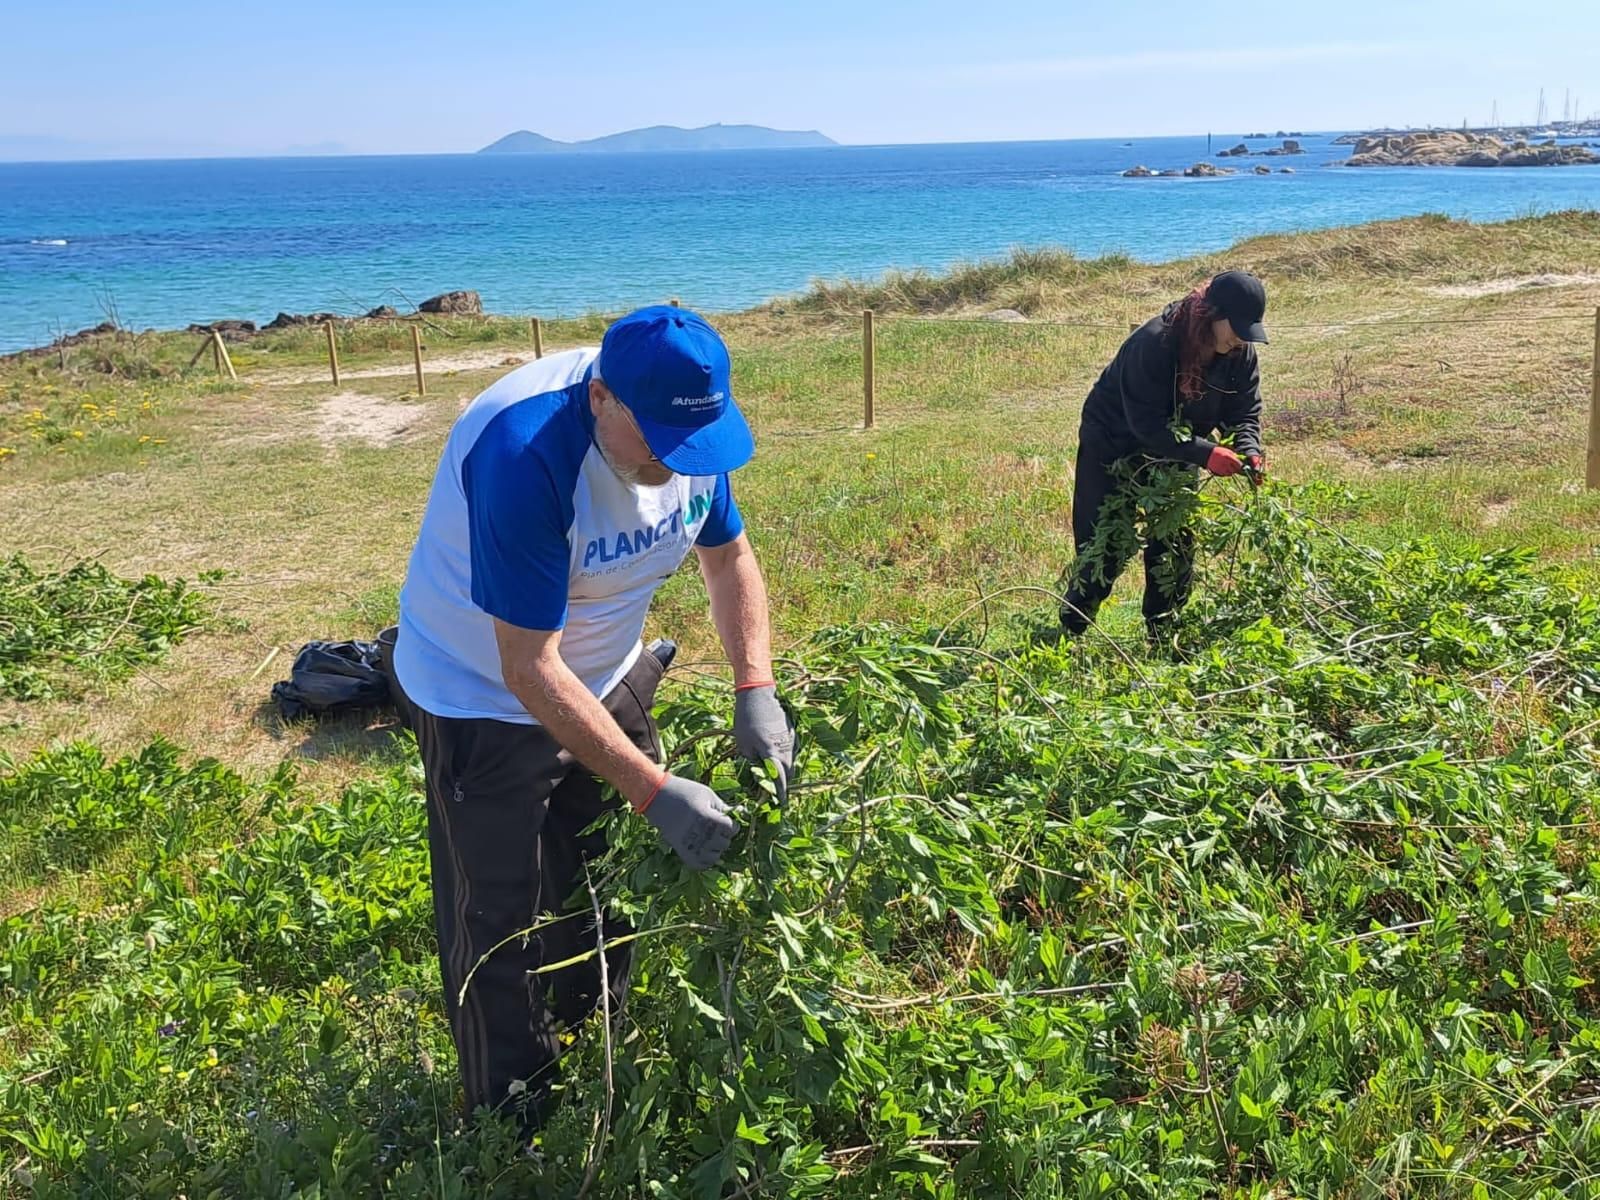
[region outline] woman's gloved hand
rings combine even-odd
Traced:
[[[1232,449],[1217,445],[1210,453],[1206,466],[1213,475],[1224,477],[1235,475],[1244,469],[1244,462]]]

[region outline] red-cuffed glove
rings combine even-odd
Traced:
[[[1220,446],[1211,450],[1206,467],[1214,475],[1223,477],[1235,475],[1243,469],[1243,461],[1233,450]]]

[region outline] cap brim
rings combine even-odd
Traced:
[[[706,425],[695,427],[670,426],[647,421],[633,414],[651,453],[667,468],[680,475],[716,475],[737,470],[749,462],[754,452],[754,437],[738,405],[730,401],[720,418]]]
[[[1246,342],[1260,344],[1267,344],[1269,340],[1263,323],[1259,321],[1253,323],[1235,322],[1230,321],[1236,335]]]

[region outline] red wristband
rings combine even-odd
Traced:
[[[655,799],[669,776],[670,772],[663,769],[661,776],[650,793],[643,801],[634,807],[635,812],[642,815]]]
[[[735,691],[740,692],[757,688],[766,687],[775,687],[776,683],[774,679],[767,679],[769,680],[752,681],[737,685],[736,684]]]

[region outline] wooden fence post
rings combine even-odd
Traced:
[[[543,357],[542,330],[540,318],[533,316],[530,320],[531,332],[536,360]]]
[[[1592,362],[1592,387],[1587,456],[1587,488],[1591,490],[1600,489],[1600,308],[1596,308],[1594,352]]]
[[[212,334],[214,355],[219,375],[225,371],[229,378],[235,382],[238,378],[219,331],[213,329]]]
[[[332,382],[335,387],[340,385],[339,367],[334,327],[332,321],[327,321],[325,325],[325,329],[328,353]]]
[[[414,362],[418,396],[426,396],[426,387],[423,369],[421,336],[419,327],[413,323],[411,328],[414,356]]]
[[[864,420],[864,428],[869,429],[874,428],[875,416],[875,342],[874,312],[867,308],[862,315],[863,346]]]
[[[189,361],[185,371],[192,370],[209,349],[214,353],[214,343],[208,334],[203,340],[200,346]],[[64,371],[64,349],[63,347],[62,367]]]

